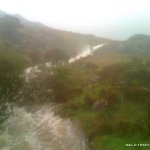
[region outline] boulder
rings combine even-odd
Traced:
[[[93,104],[92,109],[95,111],[99,111],[104,109],[108,104],[107,100],[103,98],[103,99],[98,100]]]

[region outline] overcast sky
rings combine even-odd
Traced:
[[[150,0],[0,0],[0,9],[7,12],[15,14],[19,14],[26,18],[30,20],[41,22],[47,25],[55,28],[84,33],[88,33],[93,34],[104,37],[115,39],[125,39],[132,35],[136,33],[139,34],[139,33],[150,34]]]

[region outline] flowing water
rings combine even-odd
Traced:
[[[74,122],[68,119],[63,119],[57,115],[55,113],[55,108],[52,104],[48,106],[43,106],[36,108],[35,107],[31,109],[17,107],[14,108],[14,113],[4,124],[0,126],[0,150],[88,150],[87,141],[84,135],[78,125]],[[91,54],[96,50],[99,48],[104,46],[106,44],[101,44],[91,47],[92,46],[87,46],[83,51],[73,58],[69,59],[69,63],[71,63],[81,58],[86,57]],[[36,72],[40,72],[41,71],[38,66],[33,66],[35,67],[30,67],[26,69],[25,74],[26,79],[32,78],[36,77]],[[51,67],[51,63],[46,63],[45,65],[49,67]]]
[[[71,63],[75,62],[75,61],[88,56],[93,54],[93,52],[102,47],[107,44],[98,44],[100,45],[90,46],[90,45],[86,47],[78,54],[76,56],[69,59],[69,63]]]
[[[14,110],[14,115],[9,118],[0,128],[0,150],[86,150],[88,149],[86,139],[84,135],[77,124],[68,119],[63,119],[56,115],[54,109],[54,107],[50,106],[42,106],[41,108],[37,108],[31,111],[31,109],[27,111],[25,108],[21,108],[15,107]]]
[[[106,43],[102,44],[96,45],[95,46],[91,46],[89,45],[85,47],[85,48],[81,50],[81,52],[77,54],[77,55],[73,57],[68,60],[68,63],[72,63],[80,59],[88,56],[93,54],[93,52],[106,45]],[[38,72],[40,72],[41,71],[37,65],[36,66],[32,66],[27,68],[25,71],[25,75],[28,81],[28,78],[33,78],[35,77],[35,73]],[[46,64],[45,62],[45,66],[50,67],[52,66],[51,62],[47,62]]]

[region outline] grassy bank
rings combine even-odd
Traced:
[[[92,150],[108,150],[143,149],[148,149],[148,147],[132,146],[134,147],[126,147],[125,144],[137,144],[144,143],[148,144],[149,135],[150,131],[150,120],[149,122],[150,112],[149,106],[150,102],[149,100],[150,92],[149,86],[150,78],[149,74],[150,72],[150,66],[148,62],[143,63],[143,61],[137,61],[132,60],[132,61],[125,63],[120,63],[113,65],[105,67],[99,71],[99,68],[95,68],[90,75],[90,68],[88,71],[85,68],[81,70],[87,71],[84,75],[89,77],[86,79],[89,81],[96,76],[98,80],[91,82],[86,82],[81,86],[82,92],[65,101],[62,108],[59,113],[64,117],[68,117],[73,119],[80,123],[80,124],[88,138]],[[97,102],[97,106],[95,109],[94,106]],[[78,74],[79,78],[81,76]]]

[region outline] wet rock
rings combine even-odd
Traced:
[[[97,111],[103,110],[108,104],[107,100],[103,98],[103,99],[98,100],[93,104],[92,109],[92,110]]]

